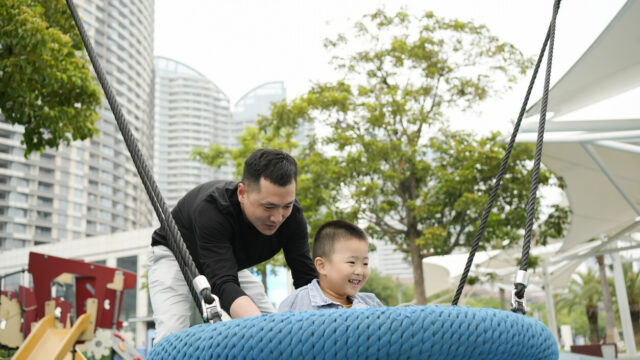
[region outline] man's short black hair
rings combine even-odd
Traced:
[[[263,177],[270,182],[281,187],[286,187],[293,181],[297,181],[297,164],[294,158],[290,155],[283,151],[274,149],[265,148],[256,150],[245,160],[243,172],[242,181],[245,185],[249,187],[254,185],[259,187],[260,179]]]
[[[322,225],[315,234],[313,246],[313,258],[321,257],[329,259],[333,254],[336,241],[347,239],[355,239],[368,242],[368,238],[365,232],[356,225],[344,220],[333,220]]]

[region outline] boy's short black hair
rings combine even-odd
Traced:
[[[368,238],[365,232],[356,225],[344,220],[333,220],[322,225],[315,234],[313,246],[313,258],[321,257],[326,258],[330,258],[334,251],[334,246],[336,241],[348,238],[350,239],[354,238],[363,241],[368,242]]]
[[[290,155],[283,151],[274,149],[265,148],[256,150],[245,160],[242,178],[242,182],[247,186],[259,186],[260,180],[263,177],[270,182],[281,187],[286,187],[293,181],[297,181],[297,164],[294,158]]]

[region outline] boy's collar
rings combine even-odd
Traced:
[[[323,292],[318,283],[318,279],[314,279],[309,285],[309,293],[311,304],[314,306],[325,306],[330,304],[334,304],[344,306],[343,304],[340,304],[328,298]],[[347,296],[353,304],[355,301],[355,296]]]

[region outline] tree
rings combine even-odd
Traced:
[[[422,260],[428,256],[449,254],[456,248],[469,246],[472,241],[494,177],[505,149],[499,133],[479,138],[468,132],[448,130],[446,113],[471,108],[526,71],[530,64],[518,50],[490,35],[486,27],[456,20],[441,19],[429,12],[417,18],[402,12],[391,15],[379,10],[356,23],[355,39],[349,40],[344,34],[326,42],[327,48],[335,53],[334,64],[343,77],[336,82],[316,83],[304,96],[277,105],[271,115],[262,119],[257,128],[258,138],[273,138],[285,130],[290,133],[303,122],[313,121],[328,132],[312,140],[309,146],[298,151],[301,173],[299,195],[311,225],[326,219],[341,217],[366,224],[371,237],[385,240],[409,255],[412,264],[417,304],[426,304]],[[501,193],[488,224],[482,248],[509,246],[521,240],[529,183],[529,170],[534,151],[530,145],[518,145],[514,151]],[[548,238],[562,236],[569,211],[556,205],[545,220],[537,211],[535,239],[544,244]],[[562,182],[544,168],[539,179],[542,186]],[[346,44],[360,45],[361,49],[344,55],[340,54]]]
[[[589,325],[589,339],[592,344],[599,344],[598,319],[598,304],[602,299],[602,289],[600,285],[600,281],[598,277],[592,269],[588,269],[586,273],[578,273],[573,277],[569,283],[567,292],[558,296],[557,303],[558,308],[563,309],[567,309],[570,314],[574,307],[584,306],[585,312]]]
[[[398,281],[389,276],[383,276],[375,269],[371,269],[369,277],[367,281],[360,291],[374,293],[379,300],[386,306],[394,306],[399,305],[398,301],[399,297],[402,304],[412,300],[413,289],[408,285]]]
[[[25,127],[22,143],[26,148],[25,158],[33,151],[42,151],[47,147],[57,148],[61,144],[68,144],[73,140],[82,140],[91,137],[97,133],[95,123],[98,119],[97,108],[101,103],[100,92],[90,71],[79,35],[63,0],[3,0],[0,4],[0,110],[7,122]]]

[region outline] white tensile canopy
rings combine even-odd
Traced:
[[[640,88],[640,1],[629,0],[590,47],[573,66],[550,90],[547,112],[548,119],[542,158],[544,165],[563,178],[567,186],[566,193],[572,212],[570,228],[558,253],[547,263],[578,262],[595,255],[610,254],[614,264],[614,278],[624,336],[628,354],[634,357],[636,351],[619,251],[640,247],[633,234],[640,226],[640,110],[637,106]],[[524,124],[519,142],[535,142],[537,121]],[[556,328],[551,293],[552,283],[547,283],[547,299],[550,325],[555,334]],[[540,100],[527,111],[529,116],[540,112]],[[588,245],[588,250],[575,251]]]
[[[614,267],[614,277],[624,336],[629,355],[635,356],[635,345],[620,259],[618,252],[640,247],[640,178],[640,108],[637,104],[640,97],[640,6],[640,0],[629,0],[590,47],[550,90],[542,160],[544,165],[563,178],[566,183],[565,194],[572,212],[571,223],[565,238],[559,243],[532,251],[543,260],[543,270],[531,275],[530,283],[534,286],[544,284],[549,312],[550,326],[557,338],[551,289],[564,289],[576,267],[587,258],[603,254],[610,254]],[[479,257],[472,271],[479,273],[492,272],[512,278],[517,268],[513,261],[519,257],[518,251],[510,250],[497,254],[486,254]],[[441,289],[444,285],[444,275],[449,274],[447,281],[453,288],[459,277],[462,267],[447,259],[429,258],[425,260],[427,292],[429,288],[429,271],[441,271],[438,281]],[[523,124],[518,138],[519,142],[535,143],[538,121],[533,118],[540,110],[540,100],[526,111],[531,119]],[[464,264],[467,255],[451,255],[463,259],[457,262]]]

